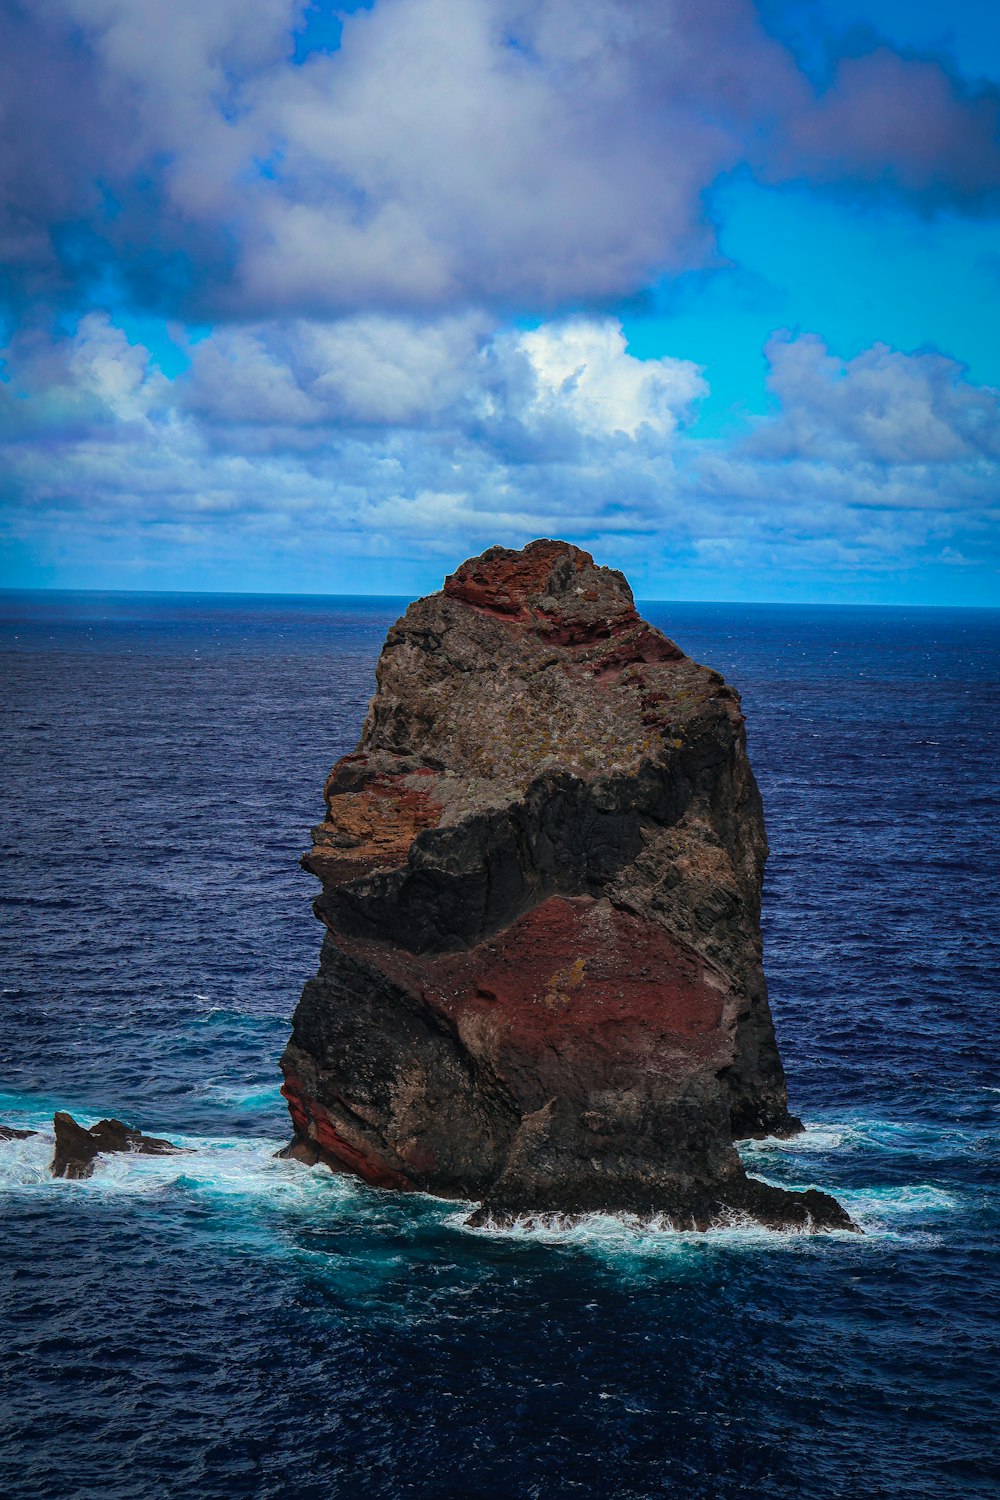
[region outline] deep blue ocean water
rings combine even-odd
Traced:
[[[746,1149],[747,1164],[772,1180],[832,1189],[864,1225],[865,1237],[801,1237],[735,1229],[694,1238],[598,1218],[566,1233],[465,1231],[455,1204],[389,1195],[272,1157],[289,1133],[275,1069],[301,985],[316,967],[321,932],[310,911],[314,882],[297,867],[330,764],[356,741],[382,636],[402,605],[388,600],[25,594],[0,597],[4,808],[2,1122],[46,1128],[56,1107],[91,1121],[108,1113],[198,1149],[179,1159],[108,1157],[86,1183],[51,1181],[46,1140],[0,1144],[4,1349],[0,1493],[28,1500],[142,1500],[146,1497],[421,1497],[553,1497],[974,1499],[997,1494],[998,1156],[1000,612],[650,604],[647,615],[741,690],[773,848],[765,892],[766,959],[778,1036],[805,1137]]]

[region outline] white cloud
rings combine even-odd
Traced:
[[[981,205],[1000,189],[997,92],[964,90],[937,64],[901,58],[885,48],[843,60],[819,96],[747,0],[384,0],[344,13],[342,47],[293,63],[293,34],[306,9],[302,0],[54,0],[0,10],[0,84],[7,145],[0,145],[0,244],[22,301],[89,295],[109,272],[139,302],[172,312],[252,320],[295,315],[461,311],[475,305],[545,312],[634,293],[663,271],[713,262],[716,252],[703,194],[720,173],[743,164],[772,181],[850,182],[960,208]]]
[[[997,420],[998,391],[972,384],[960,363],[936,352],[900,353],[879,342],[848,361],[833,356],[816,336],[774,337],[766,349],[772,367],[768,386],[781,402],[781,418],[763,424],[750,448],[760,456],[814,458],[845,456],[887,466],[939,464],[979,456],[1000,457],[1000,427]]]
[[[233,586],[279,567],[302,588],[357,588],[356,559],[389,557],[449,563],[494,542],[519,545],[534,535],[561,534],[603,550],[643,581],[682,566],[704,591],[731,596],[746,571],[793,574],[822,592],[833,575],[866,576],[961,559],[963,578],[990,566],[1000,491],[1000,398],[939,355],[909,355],[878,347],[839,362],[812,336],[772,344],[774,412],[732,440],[708,442],[684,431],[684,419],[706,386],[700,370],[684,360],[636,360],[611,319],[576,320],[484,333],[481,319],[432,322],[385,318],[221,331],[195,346],[193,371],[169,384],[106,318],[85,319],[73,338],[50,343],[25,335],[8,353],[13,379],[0,393],[8,437],[4,491],[7,538],[41,551],[72,544],[83,555],[149,557],[148,583],[169,582],[200,567]]]
[[[376,316],[349,319],[336,324],[304,323],[297,325],[295,358],[299,369],[311,380],[311,390],[332,413],[347,421],[384,425],[421,424],[462,399],[485,325],[482,317],[467,316],[422,323]]]
[[[542,439],[551,454],[589,439],[668,439],[708,388],[695,364],[669,357],[641,360],[629,354],[621,324],[615,319],[575,319],[541,325],[529,331],[492,330],[482,314],[430,321],[372,315],[330,323],[306,320],[216,332],[195,347],[187,403],[208,420],[237,424],[438,427],[477,432],[502,446],[518,432],[522,441]]]
[[[622,433],[634,439],[643,426],[660,435],[673,432],[679,420],[708,389],[697,367],[688,361],[666,358],[641,360],[628,353],[622,328],[616,321],[576,319],[563,324],[545,325],[520,335],[516,344],[529,360],[535,380],[535,392],[529,410],[543,416],[563,413],[582,431],[595,436]]]
[[[169,382],[155,369],[145,347],[133,345],[105,313],[92,313],[82,318],[72,339],[53,340],[33,329],[15,339],[8,352],[14,379],[0,386],[0,430],[15,438],[39,433],[73,439],[94,428],[110,431],[138,425],[147,431],[172,399]]]

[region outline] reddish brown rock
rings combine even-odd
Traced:
[[[372,1184],[480,1201],[475,1222],[521,1214],[622,1210],[664,1215],[679,1226],[701,1228],[742,1214],[772,1225],[850,1227],[843,1209],[823,1193],[793,1194],[745,1178],[734,1139],[795,1130],[766,996],[759,924],[761,878],[767,851],[760,798],[748,761],[739,698],[717,673],[699,665],[638,616],[626,579],[566,543],[540,540],[518,553],[496,547],[461,566],[439,593],[414,603],[388,634],[358,750],[336,764],[326,786],[327,813],[303,862],[323,883],[315,910],[327,928],[318,976],[306,985],[282,1064],[295,1135],[289,1154],[351,1172]]]

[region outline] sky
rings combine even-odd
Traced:
[[[1000,8],[977,0],[388,0],[343,5],[268,0],[0,0],[0,586],[412,595],[432,589],[463,559],[488,547],[562,536],[625,571],[641,598],[1000,606]]]

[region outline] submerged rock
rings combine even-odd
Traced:
[[[327,814],[303,863],[323,884],[314,910],[327,927],[318,975],[305,986],[282,1063],[295,1136],[288,1153],[356,1174],[369,1183],[482,1202],[471,1222],[498,1222],[513,1215],[617,1210],[660,1215],[681,1227],[701,1228],[742,1217],[778,1226],[851,1227],[840,1205],[823,1193],[795,1194],[746,1178],[734,1139],[796,1132],[767,1000],[759,923],[761,882],[767,851],[761,801],[747,758],[740,700],[718,673],[697,664],[637,614],[626,578],[564,542],[538,541],[518,553],[495,547],[460,567],[440,592],[414,603],[388,634],[358,749],[336,764],[326,785]]]
[[[38,1133],[33,1130],[14,1127],[0,1124],[0,1141],[4,1141],[24,1139],[31,1137]]]
[[[53,1176],[74,1179],[86,1178],[92,1174],[94,1159],[102,1153],[127,1152],[150,1155],[176,1154],[184,1150],[163,1139],[148,1136],[116,1119],[102,1119],[89,1129],[83,1127],[66,1112],[58,1112],[54,1115],[55,1149],[50,1169]]]

